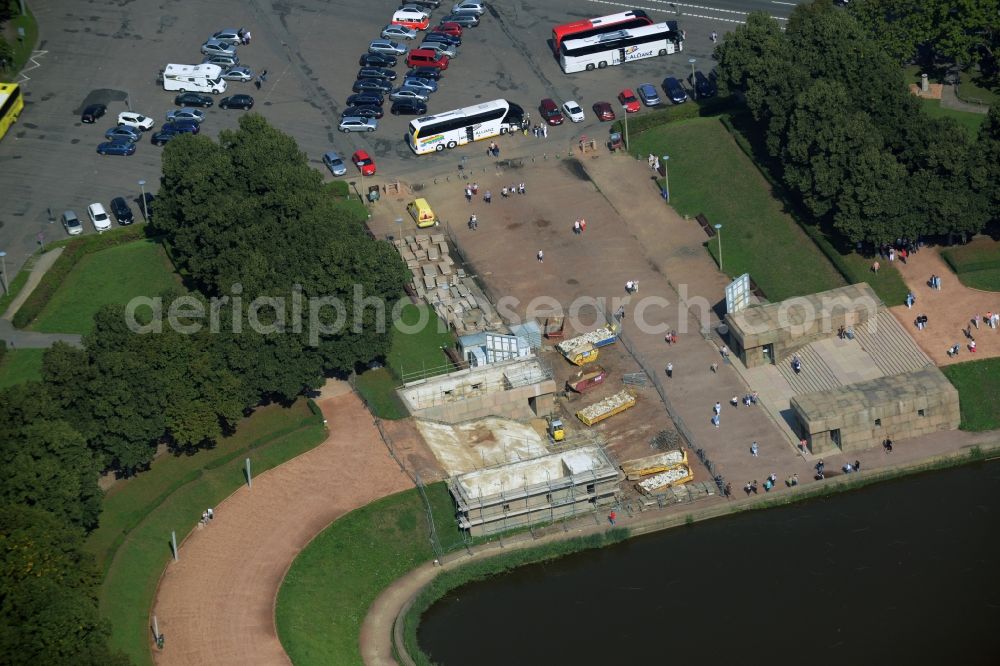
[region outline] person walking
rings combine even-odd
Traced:
[[[537,253],[536,257],[538,262],[541,263],[544,261],[544,254],[543,250],[540,249]]]
[[[613,527],[616,523],[616,519],[617,515],[615,511],[613,510],[609,513],[608,518],[610,523]]]
[[[716,429],[720,427],[720,416],[716,413],[712,418],[712,423]]]
[[[574,222],[573,229],[574,234],[579,235],[581,232],[580,222],[579,219]]]
[[[860,472],[861,466],[861,464],[859,460],[855,460],[853,466],[854,473],[855,472]]]
[[[714,413],[717,415],[721,414],[721,403],[717,401],[714,406]]]
[[[492,199],[492,195],[490,190],[486,190],[484,194],[484,202],[487,204],[491,204]]]
[[[473,195],[471,187],[467,186],[466,186],[464,190],[467,203],[471,203],[472,199],[472,195]]]
[[[747,496],[749,497],[752,491],[752,489],[751,482],[748,481],[744,487],[744,490]]]
[[[759,448],[758,444],[755,440],[750,447],[752,457],[758,457],[759,455]]]
[[[668,378],[672,378],[673,372],[673,366],[672,362],[668,362],[667,366],[666,367],[666,373],[668,377]]]

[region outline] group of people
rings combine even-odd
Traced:
[[[586,228],[586,220],[583,218],[579,218],[574,221],[573,228],[573,232],[578,235],[583,233]]]
[[[213,508],[209,507],[203,513],[201,517],[201,522],[203,525],[207,525],[209,521],[214,520],[214,512]]]
[[[547,124],[535,124],[531,130],[535,138],[547,138]],[[527,136],[528,130],[526,127],[524,131],[525,136]]]
[[[926,314],[918,315],[914,322],[918,330],[924,330],[928,322],[928,318]]]
[[[927,284],[932,288],[937,290],[941,290],[941,279],[938,275],[932,274],[929,279]]]
[[[627,280],[625,287],[626,292],[631,295],[632,294],[637,293],[638,289],[638,282],[634,280]]]
[[[501,193],[502,197],[505,198],[514,194],[526,194],[526,184],[522,182],[514,186],[513,183],[509,188],[505,186],[502,188]]]
[[[500,148],[496,142],[491,142],[488,147],[488,155],[489,155],[495,158],[499,158],[500,152]]]
[[[758,392],[754,391],[754,392],[745,394],[742,399],[744,406],[750,406],[758,403]],[[738,407],[740,399],[738,395],[733,395],[730,402],[733,407]]]
[[[251,40],[251,35],[250,31],[244,28],[240,28],[237,33],[238,36],[242,45],[249,45]]]
[[[478,195],[479,187],[478,182],[474,182],[470,185],[467,185],[464,189],[464,191],[467,202],[471,203],[473,197]]]

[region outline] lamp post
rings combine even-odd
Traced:
[[[624,143],[627,152],[629,147],[628,130],[628,112],[627,108],[623,105],[624,123]]]
[[[669,172],[668,167],[669,155],[665,155],[662,157],[664,169],[665,183],[666,201],[669,205],[670,201]]]
[[[144,180],[139,180],[138,183],[140,187],[141,191],[141,199],[144,219],[148,223],[149,219],[146,198],[144,188],[146,181]]]
[[[5,258],[7,254],[5,251],[0,251],[0,276],[2,276],[2,280],[4,289],[4,293],[5,297],[9,293],[8,288],[7,275],[6,271]]]
[[[696,97],[697,92],[695,82],[695,63],[697,62],[696,58],[691,57],[693,58],[689,58],[689,62],[691,66],[691,77],[690,82],[692,90]]]
[[[722,255],[721,240],[721,234],[722,224],[718,223],[714,225],[716,231],[718,239],[718,243],[719,263],[720,272],[724,272],[723,269]]]

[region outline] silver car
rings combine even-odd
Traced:
[[[438,82],[433,80],[414,77],[403,79],[401,87],[404,88],[410,88],[427,93],[432,93],[438,91]]]
[[[243,43],[242,42],[238,29],[223,29],[213,34],[211,39],[232,44],[237,46]]]
[[[62,222],[66,232],[70,235],[78,235],[83,233],[83,227],[76,214],[72,211],[67,210],[62,215]]]
[[[452,59],[457,57],[458,51],[456,47],[440,42],[431,42],[423,41],[418,48],[423,49],[435,50],[438,54],[446,56]]]
[[[378,127],[378,120],[374,118],[366,118],[354,116],[348,116],[341,119],[339,126],[340,131],[345,132],[374,132]]]
[[[416,38],[418,31],[401,25],[392,24],[385,26],[381,32],[380,36],[387,39],[398,39],[411,40]]]
[[[201,53],[207,56],[223,55],[236,56],[236,47],[230,43],[214,39],[208,39],[201,47]]]
[[[166,115],[167,122],[172,122],[176,120],[189,120],[200,123],[205,119],[205,113],[198,109],[185,107],[178,109],[169,111]]]
[[[424,90],[419,90],[408,87],[400,87],[392,92],[389,97],[392,101],[409,100],[414,100],[424,102],[428,102],[428,92]]]
[[[254,73],[250,68],[243,66],[238,66],[234,67],[231,67],[222,74],[222,78],[228,81],[250,82],[254,77]]]
[[[330,151],[324,154],[322,158],[323,163],[324,163],[334,176],[342,176],[346,174],[346,167],[342,159],[338,153]]]
[[[454,5],[451,12],[453,14],[470,13],[480,17],[486,10],[484,3],[473,0],[464,0]]]
[[[396,56],[406,54],[408,48],[394,41],[383,39],[371,40],[371,42],[368,49],[369,53],[376,53],[386,55],[392,55]]]
[[[211,64],[220,66],[224,69],[239,65],[240,61],[238,56],[234,55],[216,55],[203,58],[202,64]]]

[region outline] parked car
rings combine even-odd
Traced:
[[[418,31],[412,28],[397,24],[389,24],[383,28],[380,34],[381,37],[387,39],[394,39],[411,40],[416,38],[418,34]]]
[[[341,115],[343,117],[352,117],[373,118],[378,119],[383,117],[383,111],[382,107],[373,105],[365,105],[363,106],[352,106],[344,109]]]
[[[141,114],[132,112],[121,112],[118,117],[118,124],[138,129],[142,131],[146,131],[150,129],[154,126],[155,122],[152,118],[147,117]]]
[[[362,55],[359,61],[359,66],[364,66],[395,67],[397,64],[397,58],[392,55],[389,55],[381,53],[367,53]]]
[[[425,91],[419,90],[412,88],[400,87],[395,90],[389,95],[389,99],[393,101],[410,100],[425,102],[428,100],[428,93]]]
[[[370,41],[369,49],[369,53],[388,55],[393,56],[406,54],[407,48],[401,44],[392,40],[382,39],[378,39]]]
[[[83,231],[83,227],[74,211],[66,210],[62,215],[62,223],[68,235],[80,235]]]
[[[346,167],[338,153],[332,151],[324,153],[322,160],[323,162],[334,176],[342,176],[346,174]]]
[[[457,47],[440,42],[424,40],[420,45],[418,50],[429,50],[437,52],[438,54],[449,58],[453,58],[457,57],[458,53]]]
[[[382,106],[384,102],[383,96],[381,94],[372,92],[373,93],[359,93],[349,96],[346,101],[348,106]]]
[[[165,127],[152,134],[151,139],[151,143],[158,146],[162,146],[174,138],[182,134],[173,129],[168,129]]]
[[[486,10],[485,4],[476,0],[462,0],[462,1],[454,5],[451,12],[453,14],[470,13],[480,17]]]
[[[640,102],[634,93],[629,87],[621,91],[618,96],[618,101],[625,109],[627,113],[637,113],[641,108]]]
[[[190,120],[199,123],[203,122],[205,118],[205,112],[192,108],[182,108],[169,111],[166,115],[167,122],[172,122],[178,120]]]
[[[112,155],[129,156],[135,153],[136,149],[136,142],[124,141],[112,141],[99,144],[97,148],[97,153],[103,155]]]
[[[378,127],[378,120],[373,118],[366,118],[354,116],[355,117],[346,117],[342,118],[339,124],[340,131],[345,132],[374,132]]]
[[[712,77],[705,76],[701,71],[696,71],[694,77],[693,87],[699,99],[714,97],[717,93],[717,87],[715,82]]]
[[[412,78],[405,78],[400,86],[404,88],[409,88],[426,91],[428,93],[432,93],[438,91],[438,83],[431,79],[426,79],[414,77]]]
[[[465,28],[478,26],[480,20],[478,15],[471,13],[462,13],[460,14],[451,14],[446,16],[441,20],[440,24],[443,25],[451,23],[458,25]]]
[[[391,81],[397,79],[397,73],[392,69],[380,67],[362,67],[358,72],[356,78],[359,79],[371,78],[378,79],[383,79]]]
[[[548,124],[553,126],[562,124],[564,122],[564,118],[555,102],[550,98],[546,98],[541,100],[539,108],[542,117]]]
[[[253,71],[249,68],[244,66],[237,66],[229,68],[222,73],[222,78],[228,81],[248,82],[252,80],[254,77]]]
[[[129,205],[124,197],[117,197],[111,200],[110,206],[112,213],[117,221],[121,225],[128,225],[134,223],[134,215]]]
[[[449,62],[449,58],[441,55],[432,50],[420,48],[412,50],[407,54],[406,64],[410,67],[434,67],[443,70],[448,68]]]
[[[100,233],[111,228],[111,220],[109,216],[101,203],[94,203],[88,206],[88,215],[96,230]]]
[[[93,124],[97,120],[105,115],[107,111],[107,107],[103,104],[91,104],[84,108],[81,114],[81,122],[89,124]]]
[[[212,96],[194,92],[185,92],[176,96],[174,100],[175,105],[183,107],[212,107],[214,103]]]
[[[231,44],[235,46],[242,44],[242,40],[238,29],[227,29],[229,28],[215,32],[210,39]]]
[[[562,109],[566,116],[574,123],[582,122],[585,118],[584,112],[576,101],[571,100],[563,103]]]
[[[352,156],[352,162],[358,167],[363,176],[373,176],[376,172],[376,164],[366,151],[362,150],[357,150]]]
[[[442,70],[436,67],[415,67],[405,73],[404,78],[415,78],[428,79],[436,81],[440,80],[442,74]]]
[[[236,109],[247,110],[252,109],[254,102],[253,98],[249,95],[239,94],[223,98],[219,103],[219,107],[223,109]]]
[[[427,113],[427,105],[423,102],[415,100],[400,100],[394,102],[390,110],[393,115],[423,115]]]
[[[417,2],[406,2],[399,6],[396,11],[407,11],[421,13],[429,15],[432,13],[429,10],[434,8],[429,8]]]
[[[140,210],[142,211],[147,223],[153,219],[153,205],[155,197],[152,193],[146,192],[137,200]]]
[[[235,55],[215,55],[206,57],[202,60],[202,64],[211,64],[220,66],[224,69],[240,65],[240,59]]]
[[[236,56],[236,46],[230,43],[216,39],[208,39],[201,47],[201,53],[206,56],[223,55]]]
[[[654,106],[659,105],[661,101],[656,89],[652,84],[647,83],[643,83],[638,86],[638,94],[643,103],[647,106]]]
[[[200,124],[194,121],[188,120],[177,120],[163,125],[162,130],[177,133],[183,133],[198,134],[200,131]]]
[[[679,104],[684,102],[688,99],[688,95],[684,90],[680,82],[675,77],[668,77],[664,79],[662,86],[667,95],[674,104]]]
[[[439,8],[442,0],[409,0],[404,6],[412,5],[432,10]]]
[[[611,121],[615,120],[615,113],[611,104],[605,101],[595,102],[593,106],[594,113],[601,121]]]
[[[442,23],[432,29],[431,33],[441,33],[451,35],[457,37],[461,37],[463,30],[462,26],[457,23],[449,22],[447,23]]]
[[[424,43],[431,42],[440,42],[455,47],[461,46],[462,42],[461,38],[442,32],[436,32],[432,31],[423,38]]]
[[[360,79],[354,82],[352,89],[354,93],[359,93],[366,92],[387,93],[392,90],[392,83],[383,79]]]
[[[429,15],[424,9],[413,6],[398,10],[392,15],[391,24],[401,25],[416,30],[426,30],[429,25]]]
[[[105,138],[111,141],[122,140],[126,140],[134,142],[139,140],[141,138],[142,132],[134,128],[126,126],[117,126],[110,129],[105,132]]]

